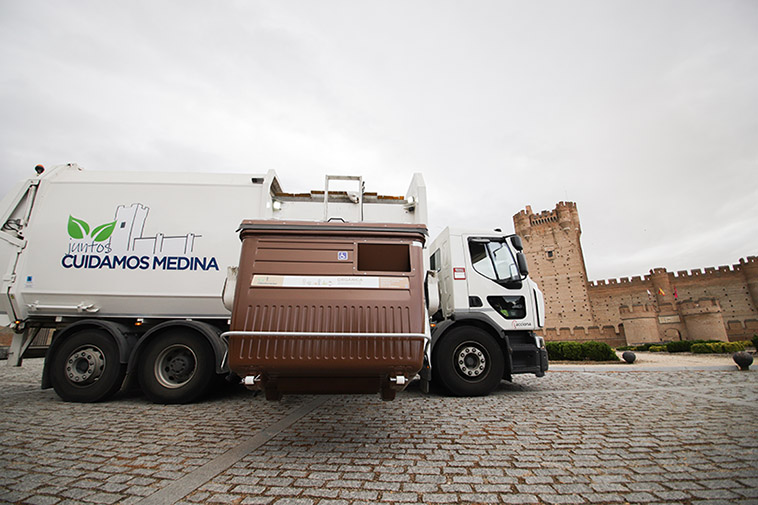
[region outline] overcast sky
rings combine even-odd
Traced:
[[[758,254],[758,1],[610,1],[287,1],[253,2],[0,0],[0,195],[16,181],[33,173],[33,166],[76,162],[90,170],[208,171],[260,173],[274,168],[287,192],[321,189],[325,173],[363,175],[368,191],[403,195],[414,172],[422,172],[427,184],[431,234],[436,235],[446,225],[513,228],[512,216],[529,204],[536,213],[564,200],[578,202],[585,258],[590,280],[645,274],[658,265],[672,271],[738,263],[739,258]]]

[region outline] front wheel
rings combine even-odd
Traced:
[[[55,392],[65,401],[86,403],[102,401],[113,395],[122,386],[126,368],[121,362],[117,343],[106,331],[98,329],[83,329],[71,335],[57,347],[51,357],[50,368],[50,379]]]
[[[209,389],[213,382],[215,371],[214,356],[212,348],[204,337],[194,332],[173,330],[155,337],[147,345],[140,359],[138,376],[141,388],[146,396],[155,403],[171,404],[190,403],[202,397]]]
[[[452,329],[449,333],[443,336],[433,349],[433,374],[452,395],[459,396],[480,396],[487,395],[498,386],[504,374],[504,360],[502,351],[495,338],[480,328],[466,326]]]

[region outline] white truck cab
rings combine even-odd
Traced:
[[[544,326],[544,296],[529,276],[521,240],[517,235],[506,235],[499,231],[476,231],[446,228],[429,246],[430,274],[427,285],[432,333],[432,372],[434,379],[452,394],[461,396],[486,395],[494,389],[502,379],[511,380],[513,374],[531,373],[542,377],[549,366],[543,338],[533,333]]]

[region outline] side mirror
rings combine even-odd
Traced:
[[[525,255],[522,251],[517,251],[516,258],[517,262],[521,275],[526,276],[528,275],[528,268]]]
[[[523,246],[521,237],[517,235],[515,235],[511,237],[511,242],[513,247],[518,251],[523,251]]]

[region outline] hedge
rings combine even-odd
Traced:
[[[758,334],[754,334],[751,340],[752,341],[752,345],[757,351],[758,349]]]
[[[619,359],[611,347],[606,343],[594,341],[580,342],[567,341],[563,342],[546,342],[549,359],[558,361],[562,360],[571,361],[618,361]]]
[[[617,350],[621,351],[625,350],[659,352],[666,351],[670,353],[683,352],[692,352],[691,348],[693,344],[712,343],[717,343],[722,342],[717,340],[693,340],[689,341],[685,340],[683,341],[663,342],[651,343],[647,343],[636,346],[623,346],[617,347]],[[663,350],[659,348],[663,346]],[[654,347],[657,349],[650,349]]]
[[[713,342],[711,343],[697,343],[692,345],[691,352],[696,353],[730,353],[744,351],[746,347],[740,342]]]
[[[669,353],[686,352],[691,352],[691,347],[693,343],[692,341],[683,340],[681,341],[676,341],[670,342],[666,344],[666,349]]]

